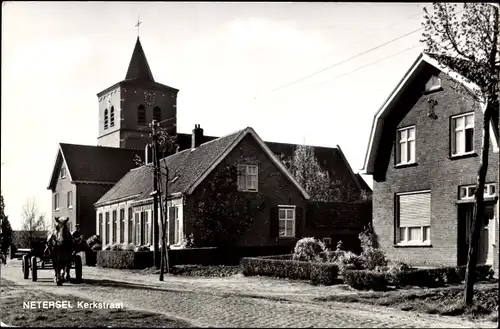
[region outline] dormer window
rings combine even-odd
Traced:
[[[146,125],[146,109],[144,105],[139,105],[138,110],[137,119],[138,125]]]
[[[396,148],[396,165],[403,165],[408,164],[415,163],[415,126],[408,127],[402,128],[397,131]]]

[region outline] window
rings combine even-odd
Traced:
[[[105,225],[104,229],[105,233],[105,238],[103,242],[103,244],[108,244],[110,243],[109,236],[110,227],[109,212],[106,212],[105,215]]]
[[[128,210],[128,243],[132,243],[133,241],[133,236],[134,238],[133,231],[134,226],[133,219],[133,212],[132,207],[129,207]]]
[[[441,88],[441,80],[440,78],[436,76],[432,76],[426,84],[425,87],[425,93],[428,93],[442,89]]]
[[[110,126],[113,127],[114,125],[114,106],[112,106],[110,110]]]
[[[72,191],[68,191],[67,194],[67,207],[69,208],[73,208],[73,202]]]
[[[63,179],[66,177],[66,170],[65,168],[61,168],[60,173],[60,178]]]
[[[325,237],[324,239],[323,237],[323,242],[325,245],[327,247],[331,245],[331,238],[327,237]]]
[[[417,193],[403,194],[397,196],[398,218],[398,223],[396,233],[396,240],[398,244],[411,244],[415,245],[430,244],[431,199],[431,196],[430,192],[421,192]]]
[[[396,161],[397,164],[409,164],[415,162],[415,127],[402,128],[398,130],[397,134]]]
[[[138,107],[138,115],[137,120],[138,118],[138,124],[141,125],[146,125],[146,110],[143,104]]]
[[[120,209],[120,232],[119,243],[124,243],[125,227],[126,224],[125,219],[125,209],[121,208],[123,209]]]
[[[153,118],[156,122],[160,122],[162,118],[161,117],[161,109],[159,107],[155,107],[153,110]]]
[[[99,213],[98,218],[98,235],[100,239],[102,239],[102,235],[103,227],[102,228],[103,222],[103,218],[102,213]]]
[[[295,237],[295,207],[290,207],[286,206],[284,207],[280,206],[278,209],[279,229],[279,237]]]
[[[59,194],[55,194],[54,197],[54,208],[56,211],[59,210]]]
[[[148,211],[144,211],[143,214],[145,226],[144,238],[144,242],[145,244],[149,244],[150,243],[149,238],[150,236],[149,231],[150,227],[149,218],[149,213]]]
[[[238,165],[238,191],[258,191],[258,165]]]
[[[453,117],[452,116],[451,146],[452,150],[451,151],[452,156],[462,155],[469,154],[474,152],[474,113],[465,114]]]
[[[459,199],[461,200],[474,199],[475,195],[476,187],[476,185],[469,185],[467,186],[460,186],[459,191]],[[494,183],[486,183],[484,189],[484,196],[485,198],[494,197],[496,196],[496,184]]]
[[[114,210],[112,212],[112,230],[111,228],[112,236],[112,243],[116,243],[117,231],[117,212],[118,211]]]
[[[140,245],[141,243],[141,228],[140,212],[135,212],[135,233],[134,242],[136,245]]]
[[[176,244],[180,243],[180,231],[181,231],[179,215],[179,208],[175,206],[171,206],[170,208],[169,206],[169,219],[168,217],[169,224],[169,228],[170,230],[170,225],[172,225],[173,233],[169,234],[169,236],[173,241],[170,242],[170,244]]]
[[[104,129],[108,129],[108,109],[105,109],[104,112]]]

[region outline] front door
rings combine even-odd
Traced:
[[[493,240],[490,236],[490,228],[493,232],[494,218],[494,204],[490,203],[486,203],[485,206],[484,222],[481,228],[478,250],[478,257],[477,264],[493,264]],[[474,205],[473,203],[468,203],[459,205],[459,234],[458,257],[458,261],[459,265],[465,265],[467,261],[470,239],[470,235],[472,231],[472,224]]]

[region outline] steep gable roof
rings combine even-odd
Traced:
[[[134,156],[137,155],[142,156],[143,150],[136,150],[108,147],[60,143],[58,152],[49,184],[48,189],[54,190],[58,175],[58,168],[63,160],[66,164],[67,170],[71,181],[76,183],[80,182],[114,184],[127,173],[130,169],[135,167]]]
[[[460,74],[442,65],[431,55],[425,53],[421,53],[383,104],[374,117],[368,145],[365,157],[364,166],[362,170],[364,174],[374,174],[375,162],[379,145],[384,129],[384,120],[400,109],[395,106],[398,100],[402,98],[406,92],[410,89],[411,84],[417,79],[419,75],[430,68],[436,69],[444,73],[465,87],[471,90],[479,90],[479,87],[473,83],[468,81]],[[490,125],[491,139],[494,150],[498,151],[498,135],[492,125]]]
[[[126,80],[134,79],[146,81],[150,81],[154,82],[154,79],[139,38],[138,36],[131,59],[129,65],[126,76]]]
[[[216,167],[243,138],[248,135],[252,136],[269,156],[297,187],[301,191],[305,198],[309,198],[306,192],[293,178],[273,152],[269,149],[251,127],[244,129],[223,137],[201,144],[195,150],[187,149],[177,153],[161,160],[161,166],[165,169],[165,163],[169,171],[168,195],[179,193],[186,194],[191,194],[194,190]],[[130,171],[114,186],[95,203],[96,206],[113,203],[128,196],[136,196],[135,201],[145,200],[150,198],[150,194],[153,190],[152,181],[152,171],[151,166],[146,165]],[[163,176],[161,184],[165,184]]]

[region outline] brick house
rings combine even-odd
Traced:
[[[373,175],[373,226],[380,246],[391,259],[398,259],[417,265],[448,265],[452,266],[465,264],[467,260],[469,233],[473,207],[473,196],[480,159],[482,140],[482,124],[483,110],[472,97],[463,96],[456,88],[474,88],[472,84],[466,83],[461,75],[439,65],[436,59],[426,54],[421,54],[375,116],[364,165],[364,173]],[[485,193],[486,217],[481,234],[478,262],[484,264],[493,264],[498,276],[498,191],[499,179],[498,116],[490,128],[491,138]]]
[[[51,191],[52,203],[52,220],[56,217],[69,217],[71,230],[77,222],[81,226],[84,236],[96,235],[96,213],[94,204],[122,178],[131,169],[135,167],[134,156],[139,155],[144,159],[144,151],[151,139],[149,124],[153,119],[162,122],[161,126],[177,137],[179,151],[191,149],[192,134],[177,132],[177,95],[179,90],[155,81],[139,38],[137,38],[125,79],[98,93],[98,132],[97,145],[81,145],[61,143],[58,148],[56,158],[47,189]],[[372,194],[362,177],[353,172],[341,149],[337,147],[315,147],[315,154],[322,168],[328,171],[331,178],[341,183],[347,196],[354,199],[362,193]],[[276,156],[292,156],[297,145],[277,142],[264,142]],[[215,136],[204,135],[201,127],[197,132],[197,142],[202,144],[220,138]]]
[[[239,239],[238,246],[293,246],[298,238],[302,236],[305,212],[309,197],[305,190],[299,185],[282,163],[251,127],[231,134],[202,144],[196,141],[197,133],[193,133],[191,148],[166,157],[162,161],[162,166],[166,164],[169,170],[168,195],[168,243],[174,248],[180,245],[182,237],[194,233],[195,242],[200,236],[193,224],[195,220],[197,202],[201,200],[203,188],[218,171],[233,165],[238,167],[239,172],[237,193],[242,193],[251,201],[260,200],[261,211],[254,219],[252,227]],[[153,199],[150,194],[153,190],[152,181],[152,166],[145,165],[131,170],[95,204],[97,216],[96,230],[102,238],[103,244],[120,243],[151,244],[153,235],[152,216]]]

